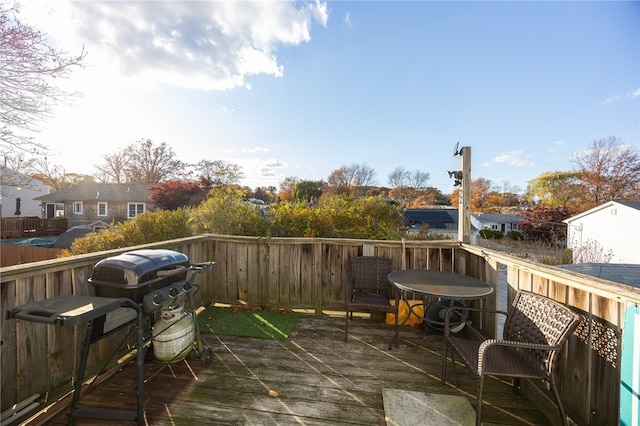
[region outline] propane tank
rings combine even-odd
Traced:
[[[192,315],[183,312],[184,302],[178,306],[161,311],[160,317],[153,326],[152,331],[152,342],[154,355],[159,361],[166,362],[172,362],[181,360],[186,357],[190,351],[189,346],[195,341],[195,329]]]

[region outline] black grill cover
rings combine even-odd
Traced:
[[[142,249],[128,252],[104,259],[95,264],[89,283],[94,286],[96,296],[103,297],[129,298],[140,304],[144,295],[154,290],[185,279],[190,268],[190,263],[187,256],[179,252],[162,249]]]

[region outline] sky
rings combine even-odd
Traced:
[[[447,172],[460,169],[460,158],[453,155],[456,144],[471,149],[471,179],[486,178],[499,188],[522,193],[529,181],[548,171],[574,170],[573,155],[589,148],[594,140],[612,136],[640,149],[640,2],[624,1],[488,1],[260,1],[100,1],[30,0],[19,3],[21,19],[45,33],[50,44],[69,53],[87,52],[83,68],[57,84],[83,93],[70,104],[56,106],[50,119],[43,123],[35,138],[52,149],[51,162],[63,166],[67,173],[92,173],[105,155],[112,154],[137,141],[151,139],[155,145],[166,143],[183,163],[222,160],[241,165],[245,177],[241,184],[253,187],[278,186],[286,177],[326,181],[331,172],[343,166],[366,165],[376,171],[375,184],[390,187],[388,176],[396,168],[429,173],[427,184],[449,195],[455,188]]]

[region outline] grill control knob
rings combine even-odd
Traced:
[[[177,288],[173,287],[171,287],[169,291],[169,296],[172,298],[174,298],[178,296],[179,292]]]
[[[161,305],[163,300],[163,298],[161,294],[157,293],[153,295],[153,303],[156,305]]]

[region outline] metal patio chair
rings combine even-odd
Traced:
[[[394,286],[389,283],[387,278],[392,266],[390,258],[370,256],[360,256],[351,258],[349,271],[344,281],[345,303],[346,307],[345,330],[345,342],[348,342],[348,331],[349,323],[353,316],[353,312],[366,312],[377,311],[394,314],[396,331],[398,327],[398,308],[400,301],[400,293]],[[396,337],[396,347],[399,347],[399,337]],[[395,299],[395,304],[390,303],[390,299]]]
[[[442,362],[441,382],[445,383],[447,358],[450,351],[454,374],[454,383],[458,386],[455,368],[455,354],[457,353],[476,381],[477,390],[476,397],[476,425],[481,425],[481,416],[483,384],[485,375],[506,376],[513,378],[514,393],[518,391],[519,378],[542,379],[548,382],[558,408],[562,424],[566,426],[567,421],[554,378],[553,368],[560,349],[579,324],[581,317],[562,304],[544,296],[522,290],[517,293],[508,312],[478,308],[461,308],[475,311],[507,315],[503,331],[503,339],[488,339],[482,342],[463,338],[450,333],[448,325],[449,315],[445,317],[445,349]],[[447,314],[454,309],[459,310],[460,308],[449,308]]]

